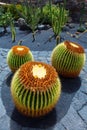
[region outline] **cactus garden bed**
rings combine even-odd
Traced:
[[[51,51],[56,45],[56,39],[54,37],[50,39],[50,36],[51,38],[54,34],[52,30],[52,28],[48,28],[45,30],[46,29],[38,30],[35,36],[35,40],[33,43],[32,38],[33,40],[32,35],[33,34],[29,32],[25,30],[26,31],[19,30],[19,27],[16,27],[16,40],[13,44],[12,42],[10,29],[9,27],[7,28],[8,32],[3,36],[0,36],[0,47],[5,48],[9,48],[9,50],[12,46],[17,45],[19,40],[20,40],[24,41],[22,43],[22,45],[24,45],[30,48],[31,50],[36,51],[48,51],[46,50]],[[77,30],[79,26],[79,24],[75,23],[68,23],[70,24],[66,25],[60,35],[61,35],[61,42],[65,40],[69,40],[73,42],[76,42],[83,46],[85,48],[87,48],[87,42],[86,40],[87,36],[87,32],[79,33],[78,34]],[[1,27],[0,30],[3,30]]]

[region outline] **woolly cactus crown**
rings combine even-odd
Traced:
[[[85,62],[85,55],[84,48],[82,46],[77,43],[72,42],[68,41],[65,41],[63,42],[54,48],[54,49],[51,56],[52,65],[53,65],[59,74],[65,77],[74,77],[78,76]]]
[[[14,72],[23,64],[28,61],[32,61],[33,60],[33,56],[29,48],[25,46],[15,45],[17,46],[13,46],[9,51],[7,57],[7,62],[9,66],[10,69]]]
[[[70,51],[74,53],[83,54],[84,52],[84,48],[77,43],[68,41],[65,41],[63,44],[65,45],[69,52]]]
[[[12,80],[11,87],[11,91],[14,102],[18,110],[25,115],[35,117],[44,115],[50,111],[52,110],[60,96],[61,90],[61,84],[57,74],[54,68],[51,66],[47,64],[40,62],[27,62],[19,68],[17,72],[15,74]]]
[[[13,54],[21,56],[24,56],[25,55],[30,51],[28,47],[24,46],[17,45],[12,47]]]

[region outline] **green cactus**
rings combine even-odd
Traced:
[[[55,68],[57,72],[61,75],[65,77],[70,77],[74,78],[72,77],[77,77],[82,69],[85,63],[85,55],[84,48],[81,46],[79,44],[68,41],[66,41],[56,46],[52,52],[51,59],[52,64]]]
[[[9,67],[12,71],[13,72],[14,72],[23,64],[28,61],[32,61],[34,59],[32,54],[28,47],[24,46],[16,45],[17,46],[13,46],[9,51],[7,55],[7,62]]]
[[[61,90],[61,85],[60,80],[54,68],[51,66],[47,64],[40,62],[28,62],[24,64],[16,71],[16,72],[13,77],[11,84],[11,94],[16,107],[17,107],[18,111],[24,115],[33,117],[37,117],[42,116],[46,114],[52,110],[56,104],[60,96]]]

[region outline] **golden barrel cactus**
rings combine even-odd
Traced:
[[[28,62],[24,64],[16,71],[16,72],[13,77],[11,84],[11,94],[15,105],[19,112],[23,114],[24,115],[33,117],[37,117],[42,116],[46,114],[52,110],[56,104],[60,96],[61,90],[61,85],[60,80],[55,69],[50,65],[40,62]]]
[[[17,45],[15,46],[13,46],[9,51],[7,55],[7,62],[9,67],[12,71],[13,72],[14,72],[23,64],[28,61],[33,61],[33,59],[34,59],[32,54],[29,48],[25,46]]]
[[[84,65],[85,61],[85,55],[84,48],[80,45],[77,43],[72,42],[68,41],[65,41],[55,47],[52,52],[51,59],[52,64],[55,68],[58,73],[59,74],[65,77],[71,77],[73,78],[78,76]]]

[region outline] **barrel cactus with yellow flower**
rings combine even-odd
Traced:
[[[42,62],[36,62],[32,61],[34,62],[28,62],[22,65],[16,72],[13,77],[11,84],[11,93],[13,100],[14,103],[19,112],[26,116],[35,117],[39,117],[44,115],[48,113],[54,108],[56,104],[59,99],[61,92],[61,85],[60,80],[56,71],[52,66]]]
[[[77,43],[76,43],[69,41],[65,41],[61,43],[54,48],[52,52],[51,59],[52,64],[55,68],[57,72],[61,75],[65,77],[70,77],[74,78],[72,77],[77,77],[80,73],[85,63],[85,55],[84,48],[80,45]]]
[[[33,61],[34,59],[32,53],[28,47],[20,45],[16,45],[12,47],[9,51],[7,55],[7,62],[9,67],[12,71],[13,72],[14,72],[23,64],[28,61]]]

